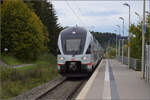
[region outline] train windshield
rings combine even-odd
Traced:
[[[87,31],[82,28],[78,27],[72,27],[70,28],[69,28],[61,32],[61,42],[63,53],[66,55],[76,55],[83,54],[85,43],[86,39]]]
[[[81,43],[80,45],[81,39],[69,39],[67,40],[66,41],[66,51],[69,52],[75,52],[80,51],[80,47]]]

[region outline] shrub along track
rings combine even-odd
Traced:
[[[60,84],[59,84],[47,92],[37,98],[36,100],[47,100],[51,99],[58,100],[69,100],[73,98],[75,94],[76,96],[78,91],[79,92],[78,90],[87,82],[88,78],[69,78],[67,79],[63,82]]]

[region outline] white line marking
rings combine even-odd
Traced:
[[[77,97],[76,100],[85,100],[86,98],[86,96],[89,90],[93,84],[94,81],[98,73],[100,68],[102,65],[101,65],[103,62],[103,60],[102,60],[98,67],[95,71],[91,77],[85,85]]]
[[[109,67],[108,60],[106,60],[105,74],[104,85],[103,96],[103,100],[107,100],[105,99],[109,100],[108,99],[110,100],[111,98],[110,84],[109,70]]]

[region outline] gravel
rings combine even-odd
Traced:
[[[34,100],[38,98],[39,96],[43,95],[43,94],[51,89],[65,80],[67,79],[64,77],[60,77],[56,79],[41,85],[30,90],[25,92],[22,94],[13,98],[12,100]]]
[[[70,95],[77,87],[78,86],[82,83],[81,82],[85,81],[85,79],[77,78],[75,79],[68,79],[59,86],[53,90],[51,91],[50,91],[38,99],[36,100],[66,100],[67,97],[70,96]]]

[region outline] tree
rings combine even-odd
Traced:
[[[133,23],[130,28],[130,32],[134,35],[131,37],[131,57],[139,59],[141,58],[141,54],[142,50],[141,52],[142,48],[141,50],[142,46],[142,36],[141,32],[142,34],[141,30],[142,26],[141,25],[135,26]]]
[[[47,37],[51,40],[48,43],[49,50],[52,54],[56,55],[57,43],[58,36],[60,32],[62,29],[62,28],[57,22],[58,19],[53,8],[53,5],[49,2],[46,0],[40,0],[38,1],[26,1],[27,4],[30,8],[31,9],[39,16],[43,23],[47,28],[48,29],[49,37]],[[32,8],[31,6],[32,4]]]
[[[98,32],[91,32],[94,36],[99,42],[101,44],[103,48],[107,48],[109,46],[115,47],[116,45],[116,34],[112,33],[107,33],[109,32],[104,33]],[[120,37],[119,35],[118,38]]]
[[[130,32],[132,33],[131,42],[131,57],[139,59],[141,59],[142,49],[142,22],[140,22],[137,26],[133,24],[132,24],[130,28]],[[146,22],[147,28],[146,26],[145,40],[146,42],[149,41],[150,37],[150,27],[149,29],[150,25],[149,27],[150,23],[150,15],[148,16],[147,17]]]
[[[47,40],[48,34],[47,29],[43,24],[36,14],[28,8],[26,4],[21,0],[16,0],[10,1],[12,0],[8,0],[4,1],[1,7],[1,26],[1,32],[2,50],[3,54],[4,52],[4,48],[8,48],[8,53],[13,55],[21,59],[26,60],[32,60],[36,59],[38,55],[42,52],[47,49],[47,45],[48,38]]]

